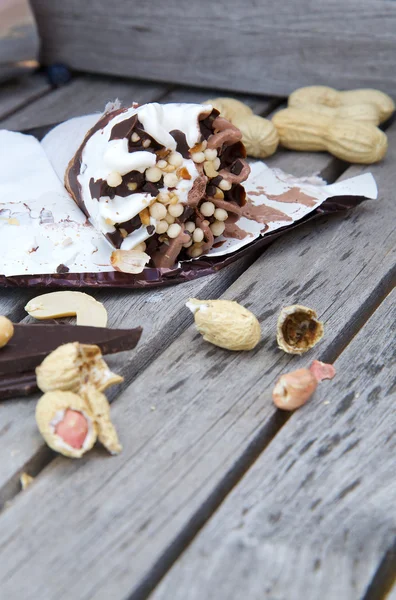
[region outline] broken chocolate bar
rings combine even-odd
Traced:
[[[86,344],[93,344],[98,345],[104,355],[111,354],[133,349],[138,344],[143,328],[127,329],[114,329],[79,326],[63,324],[14,324],[14,335],[10,341],[0,352],[0,399],[31,393],[37,389],[34,372],[34,368],[40,364],[47,355],[61,345],[71,342],[78,342]]]

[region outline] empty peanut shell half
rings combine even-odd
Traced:
[[[279,348],[290,354],[303,354],[315,346],[320,340],[324,334],[323,324],[317,320],[317,314],[313,309],[300,305],[292,305],[282,309],[277,322],[277,340]]]
[[[67,291],[59,291],[38,296],[29,301],[25,308],[29,315],[38,320],[49,319],[70,316],[77,316],[77,325],[102,327],[106,327],[107,321],[107,311],[103,305],[87,294],[81,292]]]

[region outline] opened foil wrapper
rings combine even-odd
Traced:
[[[318,178],[296,178],[277,169],[270,169],[261,161],[251,162],[251,172],[244,186],[252,206],[269,214],[266,225],[250,219],[240,219],[237,224],[248,234],[243,239],[224,238],[204,255],[197,258],[181,261],[171,268],[145,268],[142,273],[135,275],[115,271],[110,262],[111,246],[102,233],[95,229],[65,189],[63,179],[68,164],[90,128],[97,122],[100,115],[96,114],[69,120],[50,130],[41,142],[33,136],[0,130],[0,286],[45,287],[122,287],[135,288],[175,284],[216,272],[240,257],[272,242],[275,238],[307,221],[322,215],[351,209],[364,200],[377,198],[377,188],[372,174],[365,174],[330,186]]]
[[[27,0],[3,0],[0,4],[0,82],[7,79],[17,76],[35,69],[38,65],[39,39],[38,33],[33,13]]]

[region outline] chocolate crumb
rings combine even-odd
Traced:
[[[56,272],[60,274],[64,273],[68,273],[70,270],[66,265],[62,264],[61,264],[57,267]]]

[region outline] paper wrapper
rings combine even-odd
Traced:
[[[111,247],[105,238],[95,230],[68,194],[63,185],[63,177],[66,166],[81,142],[86,132],[96,121],[99,115],[90,115],[68,121],[52,129],[40,144],[34,137],[0,130],[0,285],[5,286],[68,288],[97,287],[126,287],[135,288],[170,285],[213,273],[249,252],[255,251],[269,244],[277,237],[302,223],[322,215],[350,209],[364,200],[378,198],[376,185],[371,173],[328,186],[318,179],[299,179],[276,169],[270,169],[262,162],[251,163],[251,175],[243,186],[255,206],[266,207],[267,225],[243,218],[236,224],[248,234],[242,239],[220,239],[220,245],[211,249],[207,256],[182,262],[171,269],[146,268],[139,276],[114,271],[110,264]]]

